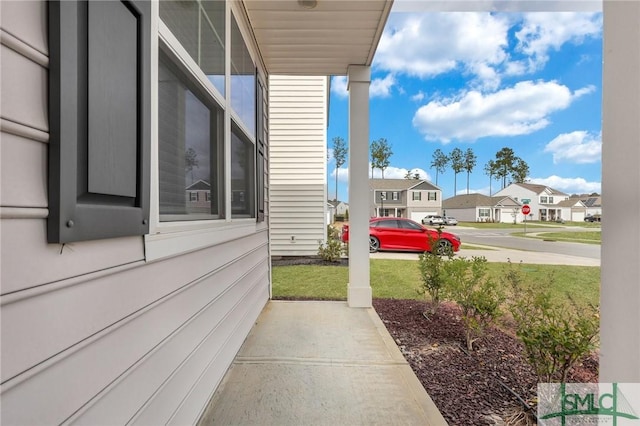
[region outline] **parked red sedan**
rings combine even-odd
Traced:
[[[459,250],[461,243],[460,238],[456,235],[449,232],[443,231],[438,236],[438,231],[426,228],[414,221],[404,218],[379,217],[370,219],[369,226],[369,244],[371,254],[380,250],[392,250],[415,251],[423,252],[432,250],[431,241],[437,245],[437,252],[442,253],[451,248],[455,253]],[[342,229],[342,242],[349,242],[349,225],[344,225]]]

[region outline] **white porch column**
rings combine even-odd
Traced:
[[[369,163],[369,100],[370,66],[348,66],[349,116],[349,202],[350,209],[349,222],[349,268],[348,303],[350,307],[372,307],[372,290],[370,284],[369,251],[369,200],[370,200],[368,179]]]
[[[603,57],[603,115],[602,192],[603,206],[601,272],[601,331],[600,382],[640,382],[640,223],[637,218],[640,207],[640,28],[640,3],[633,1],[611,1],[604,2]]]

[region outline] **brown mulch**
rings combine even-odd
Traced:
[[[450,425],[489,425],[504,420],[508,424],[528,424],[533,417],[522,414],[527,411],[523,402],[532,406],[536,395],[536,376],[524,357],[522,345],[515,337],[497,328],[488,329],[485,336],[475,342],[473,351],[467,351],[464,342],[464,332],[458,308],[452,304],[442,304],[437,314],[425,318],[426,303],[413,300],[375,299],[372,304],[408,362],[432,399]],[[598,382],[598,358],[594,355],[583,360],[570,374],[568,382]]]

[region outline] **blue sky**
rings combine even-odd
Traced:
[[[517,13],[396,11],[409,9],[406,3],[396,0],[374,59],[370,92],[370,141],[385,137],[392,146],[391,165],[385,172],[385,178],[403,178],[408,169],[435,183],[435,170],[430,168],[433,152],[439,147],[446,155],[457,146],[464,151],[471,147],[477,157],[477,164],[470,176],[469,192],[489,194],[489,178],[483,171],[484,166],[502,147],[509,147],[530,166],[529,181],[544,184],[567,193],[601,192],[602,13],[598,12],[537,12]],[[348,96],[345,77],[332,77],[327,148],[331,150],[335,136],[348,140]],[[449,169],[437,178],[445,199],[454,195],[454,173]],[[339,199],[347,200],[348,161],[338,172]],[[328,196],[333,199],[335,190],[335,162],[331,159],[328,165]],[[457,176],[457,194],[467,193],[466,171]],[[493,193],[499,188],[500,182],[494,180],[491,185]]]

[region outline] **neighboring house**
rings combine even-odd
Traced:
[[[349,76],[350,121],[367,124],[371,63],[392,3],[374,0],[363,2],[319,2],[322,12],[307,9],[309,2],[211,1],[132,2],[1,1],[1,192],[1,317],[0,424],[196,424],[270,295],[269,222],[278,227],[269,210],[269,180],[270,160],[269,131],[287,133],[269,122],[269,75],[345,75]],[[371,307],[367,243],[364,237],[350,247],[362,260],[351,257],[350,268],[358,267],[364,278],[348,283],[349,306]],[[196,170],[211,187],[208,208],[189,212],[191,172]],[[320,170],[317,185],[309,180],[300,187],[318,194],[319,206],[311,220],[322,228],[326,201],[324,170]],[[350,126],[351,149],[367,161],[368,125]],[[349,180],[367,188],[366,166]],[[366,230],[367,199],[359,202],[363,234]],[[283,171],[291,183],[309,176]],[[315,150],[303,145],[288,148],[289,152]],[[295,126],[306,127],[310,124],[301,114]],[[279,212],[282,221],[294,220]]]
[[[510,196],[515,200],[523,204],[528,204],[532,212],[529,216],[530,220],[547,221],[571,220],[571,208],[564,205],[560,205],[560,203],[570,199],[569,195],[544,185],[528,183],[514,183],[495,193],[494,196]],[[578,206],[577,209],[582,208]]]
[[[524,218],[520,211],[521,204],[514,199],[508,196],[495,196],[491,197],[481,194],[476,193],[472,194],[464,194],[449,198],[443,201],[443,210],[445,215],[455,217],[458,221],[469,222],[497,222],[508,223],[521,222]]]
[[[209,183],[203,180],[198,180],[186,188],[186,207],[188,213],[203,213],[205,214],[209,212],[211,208],[211,187]]]
[[[442,210],[442,190],[426,180],[410,179],[370,179],[369,184],[371,192],[371,200],[372,206],[371,211],[373,217],[384,217],[388,216],[409,218],[419,222],[428,214],[441,214]]]
[[[326,76],[289,76],[271,75],[269,79],[270,151],[269,173],[270,177],[270,244],[272,256],[312,256],[317,255],[319,243],[326,239],[326,154],[328,111],[328,80]]]
[[[580,197],[580,199],[586,208],[585,212],[585,216],[596,215],[602,215],[602,205],[601,196],[596,196],[594,197]]]
[[[336,209],[334,205],[329,202],[327,202],[326,211],[326,225],[330,225],[332,223],[335,216]]]
[[[335,215],[341,216],[345,216],[348,210],[348,204],[344,202],[332,200],[328,202],[334,207],[335,211]]]

